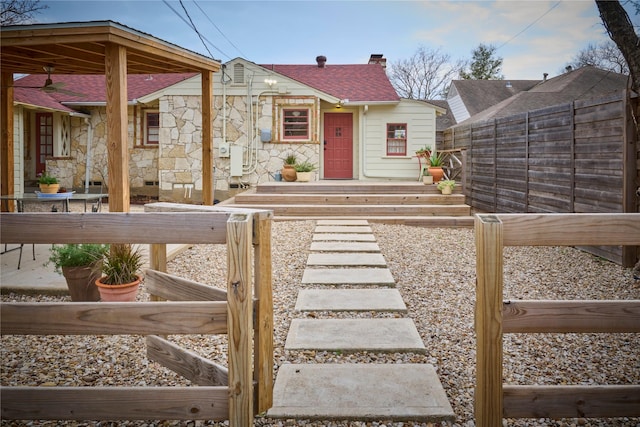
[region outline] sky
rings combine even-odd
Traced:
[[[316,55],[327,56],[327,64],[366,64],[371,54],[383,54],[390,64],[411,57],[420,46],[449,55],[452,61],[471,59],[473,50],[481,43],[497,46],[496,56],[503,58],[502,73],[507,80],[531,79],[540,80],[545,72],[551,77],[559,74],[581,49],[609,39],[600,19],[594,0],[554,0],[466,1],[326,0],[322,1],[302,0],[277,1],[221,0],[105,0],[41,0],[39,4],[48,6],[34,17],[38,23],[48,23],[111,20],[190,50],[226,62],[239,56],[257,64],[315,64]],[[639,25],[640,18],[628,4],[626,9],[634,25]],[[190,19],[204,40],[189,26]]]

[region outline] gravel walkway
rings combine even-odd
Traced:
[[[351,313],[336,314],[323,312],[299,313],[293,311],[315,225],[314,221],[274,222],[272,229],[276,368],[284,363],[430,363],[435,366],[457,417],[454,426],[472,426],[475,365],[475,343],[473,325],[475,290],[475,251],[473,229],[419,228],[396,225],[372,224],[373,230],[406,304],[428,350],[426,354],[344,354],[311,351],[291,352],[283,349],[289,325],[293,317],[354,317]],[[162,386],[189,383],[176,375],[145,358],[144,337],[19,337],[3,336],[0,356],[2,360],[1,385],[56,385],[77,386],[100,385]],[[640,334],[532,334],[505,336],[504,380],[510,384],[640,384]],[[571,248],[506,248],[505,255],[505,299],[640,299],[640,283],[633,280],[631,271]],[[224,288],[226,253],[224,245],[195,246],[170,263],[171,273]],[[505,420],[505,426],[640,426],[640,418]],[[226,337],[193,337],[173,338],[203,356],[226,364]],[[156,421],[138,422],[16,422],[2,421],[1,425],[124,425],[147,426],[182,425],[225,425],[225,423]],[[411,423],[316,422],[257,418],[255,425],[294,426],[405,426],[422,425]],[[2,301],[27,301],[35,298],[8,294]],[[398,316],[394,314],[361,313],[361,317]],[[62,297],[38,297],[39,301],[66,300]],[[140,300],[149,299],[141,292]]]

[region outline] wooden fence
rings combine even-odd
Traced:
[[[78,302],[64,303],[1,303],[1,334],[36,335],[147,335],[147,356],[186,377],[199,386],[178,387],[1,387],[0,392],[3,419],[140,420],[145,419],[194,420],[229,420],[231,426],[252,426],[255,414],[272,407],[273,367],[273,316],[271,286],[271,211],[213,209],[209,212],[52,214],[48,213],[0,213],[0,243],[123,243],[152,244],[151,264],[161,264],[166,257],[160,253],[167,243],[208,244],[227,244],[227,292],[152,270],[146,272],[145,285],[155,301],[127,303]],[[228,334],[228,368],[217,365],[160,337],[175,334]]]
[[[640,212],[640,201],[634,192],[640,184],[640,147],[636,123],[633,118],[632,109],[636,111],[635,118],[640,115],[638,97],[631,99],[626,91],[619,94],[592,100],[577,101],[502,118],[447,129],[444,134],[444,143],[437,150],[461,149],[466,152],[463,187],[469,206],[483,212],[510,213],[616,213]],[[633,265],[638,257],[637,249],[597,245],[585,250],[628,267]]]
[[[558,386],[541,386],[503,385],[503,356],[502,337],[504,333],[640,333],[640,300],[584,301],[527,301],[523,300],[503,302],[503,250],[505,246],[568,246],[602,244],[640,246],[640,214],[479,214],[475,220],[476,262],[477,282],[475,324],[477,339],[475,409],[476,425],[480,427],[495,427],[503,425],[502,418],[622,417],[627,416],[640,416],[640,385]]]

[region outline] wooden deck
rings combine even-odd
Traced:
[[[470,207],[465,204],[465,197],[459,184],[454,190],[454,194],[446,196],[442,195],[435,185],[426,185],[416,181],[367,181],[345,180],[327,180],[304,183],[298,182],[271,182],[260,184],[255,188],[251,189],[221,203],[224,206],[274,210],[275,220],[340,219],[366,219],[371,222],[395,223],[419,226],[473,226]]]

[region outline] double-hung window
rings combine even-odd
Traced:
[[[306,141],[310,139],[310,124],[309,109],[305,108],[299,109],[289,108],[285,108],[282,110],[283,116],[282,130],[283,140],[299,140]]]
[[[407,123],[387,123],[386,140],[386,150],[387,156],[406,156],[407,152]]]
[[[146,111],[144,115],[144,145],[158,146],[159,142],[160,121],[160,116],[158,111]]]

